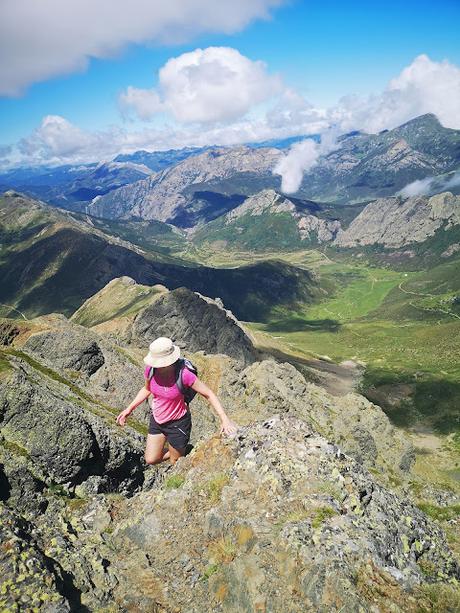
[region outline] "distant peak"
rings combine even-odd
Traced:
[[[402,128],[415,127],[419,127],[423,125],[428,126],[430,125],[434,127],[443,127],[436,115],[432,113],[427,113],[414,118],[403,124],[395,129],[397,130]]]

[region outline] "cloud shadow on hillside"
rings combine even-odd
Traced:
[[[340,322],[332,319],[307,320],[302,318],[292,317],[272,321],[266,325],[265,330],[269,332],[304,332],[308,331],[325,332],[337,332],[340,330],[341,326]]]
[[[373,402],[377,402],[387,415],[392,423],[396,426],[422,432],[431,431],[443,435],[460,432],[460,413],[459,409],[460,383],[452,380],[426,375],[424,379],[417,378],[408,373],[368,367],[363,382],[361,392]],[[390,396],[392,387],[399,384],[409,384],[412,390],[405,399],[398,402],[387,401],[384,395],[376,400],[375,391],[384,390]]]

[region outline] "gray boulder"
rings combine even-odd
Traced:
[[[52,369],[58,374],[71,380],[77,385],[104,402],[120,409],[124,408],[132,399],[143,384],[142,367],[127,352],[94,331],[69,321],[64,316],[50,316],[33,320],[39,331],[33,333],[22,346],[21,349]]]

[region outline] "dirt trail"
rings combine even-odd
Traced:
[[[264,347],[263,351],[264,357],[273,357],[279,360],[290,363],[300,370],[308,379],[324,388],[330,393],[335,396],[342,396],[355,391],[361,379],[364,369],[364,367],[350,359],[339,364],[316,358],[305,358],[285,352],[281,349],[270,347]]]
[[[425,311],[434,312],[439,312],[444,314],[449,315],[460,320],[460,316],[450,311],[444,309],[438,308],[433,308],[420,306],[410,302],[409,304],[414,308]],[[435,298],[436,296],[432,294],[428,293],[419,293],[404,289],[401,282],[398,287],[403,293],[420,297],[430,297]]]
[[[14,307],[13,306],[1,303],[0,302],[0,307],[4,307],[14,311],[18,313],[22,316],[23,319],[27,321],[28,319],[23,313]]]

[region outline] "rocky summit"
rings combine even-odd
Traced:
[[[203,297],[184,288],[179,288],[160,297],[136,316],[132,328],[132,334],[135,341],[146,346],[159,336],[171,337],[180,344],[192,352],[203,350],[210,354],[225,353],[246,365],[254,359],[254,349],[248,336],[233,316],[215,301]]]
[[[88,301],[80,315],[86,327],[55,314],[28,320],[0,320],[0,611],[124,611],[169,613],[228,612],[427,612],[457,609],[460,569],[440,527],[417,507],[410,488],[415,451],[403,433],[392,426],[382,410],[355,392],[336,397],[306,379],[300,370],[255,349],[243,326],[218,302],[184,289],[141,293],[142,308],[132,310],[128,299],[114,305],[115,318],[107,320],[114,284],[133,290],[132,280],[122,278]],[[143,384],[142,358],[151,339],[161,334],[173,335],[198,367],[201,378],[217,392],[229,416],[240,426],[234,438],[220,438],[214,414],[200,397],[192,402],[194,450],[175,465],[146,466],[143,455],[148,409],[140,406],[121,429],[114,419]],[[455,608],[439,609],[439,602]]]

